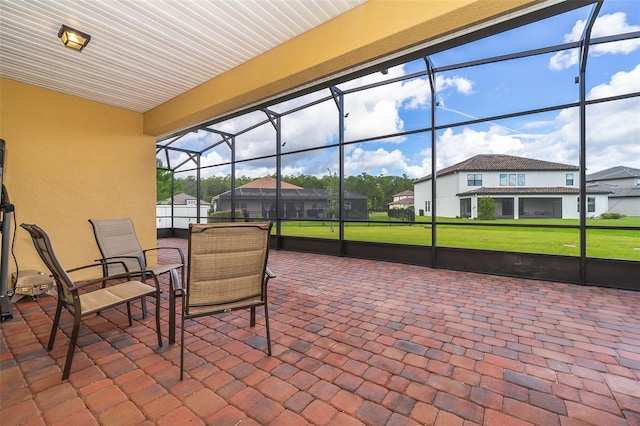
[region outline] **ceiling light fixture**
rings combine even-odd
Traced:
[[[91,36],[89,35],[69,27],[63,24],[58,32],[58,36],[66,47],[80,51],[90,42]]]

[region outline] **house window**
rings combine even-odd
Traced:
[[[482,186],[482,174],[468,174],[467,177],[467,185],[470,186]]]
[[[196,200],[186,200],[186,205],[190,206],[194,206],[198,204],[197,203]]]
[[[426,201],[425,202],[425,212],[430,212],[431,210],[431,202],[432,201],[428,200]]]
[[[592,213],[596,212],[596,201],[595,197],[587,197],[587,212]],[[577,211],[580,212],[580,199],[578,196],[577,201]]]
[[[525,186],[525,174],[512,174],[500,173],[500,186]]]
[[[573,186],[574,184],[574,174],[572,173],[567,173],[566,176],[566,186]]]

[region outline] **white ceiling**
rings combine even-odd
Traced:
[[[367,0],[59,0],[0,0],[0,76],[135,111],[144,112],[313,28],[361,4]],[[91,41],[81,53],[64,47],[57,34],[62,23],[91,35]]]

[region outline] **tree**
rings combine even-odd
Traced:
[[[370,175],[364,172],[360,175],[354,176],[348,176],[345,180],[345,189],[352,192],[366,196],[369,210],[377,211],[381,210],[384,205],[385,197],[377,177]]]
[[[162,201],[171,198],[171,186],[172,172],[166,169],[162,169],[163,165],[161,160],[157,158],[156,160],[157,168],[157,182],[156,201]]]
[[[488,196],[483,196],[478,199],[478,219],[483,220],[496,220],[496,212],[497,202],[492,198]]]
[[[330,231],[333,232],[334,230],[334,224],[333,220],[339,212],[340,203],[339,202],[339,192],[340,194],[339,185],[339,177],[335,174],[328,170],[329,174],[327,177],[323,177],[323,181],[327,182],[326,183],[327,193],[327,212],[332,220],[331,225]]]
[[[214,196],[230,191],[231,187],[231,178],[230,174],[225,176],[214,176],[201,180],[201,188],[202,198],[207,201],[210,201]]]
[[[324,187],[322,181],[318,178],[314,176],[310,175],[306,175],[302,174],[297,176],[283,176],[282,181],[301,187],[307,189],[323,189]]]
[[[359,175],[345,178],[345,189],[349,191],[367,196],[369,209],[375,211],[381,211],[385,210],[387,204],[393,200],[393,195],[406,190],[413,190],[413,181],[405,175],[400,177],[396,176],[373,176],[364,172]]]
[[[182,180],[182,192],[192,196],[197,196],[197,181],[195,177],[196,176],[189,175],[191,176],[187,176],[187,178]]]
[[[359,175],[345,177],[344,184],[345,191],[348,191],[366,196],[368,201],[367,209],[374,211],[381,211],[385,210],[387,203],[391,202],[394,194],[407,190],[413,190],[413,181],[405,175],[401,176],[374,176],[363,172]],[[328,193],[328,200],[327,213],[333,220],[339,215],[339,180],[337,175],[329,171],[329,174],[321,178],[311,175],[297,175],[283,176],[282,181],[307,189],[326,189]],[[228,173],[226,176],[214,176],[200,180],[201,196],[203,200],[209,201],[215,196],[231,190],[231,177]],[[194,175],[174,179],[174,193],[184,193],[196,197],[197,181]],[[171,172],[166,170],[158,169],[158,200],[162,200],[170,197]],[[235,186],[239,187],[254,180],[254,178],[242,176],[235,179]],[[157,160],[157,166],[162,167],[161,161]]]

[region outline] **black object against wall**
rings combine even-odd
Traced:
[[[6,143],[3,139],[0,139],[0,186],[1,190],[0,203],[0,212],[2,216],[1,228],[2,232],[1,258],[0,263],[0,320],[3,321],[8,318],[12,318],[11,305],[10,297],[8,295],[8,264],[10,239],[11,219],[14,207],[10,202],[9,196],[5,186],[2,182],[4,171],[4,163]]]

